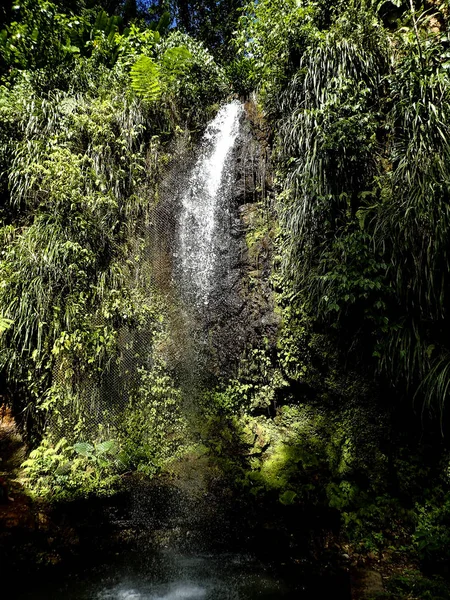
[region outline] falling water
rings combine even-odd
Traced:
[[[226,204],[232,184],[231,167],[231,156],[239,131],[239,125],[244,106],[239,102],[233,101],[220,109],[216,117],[208,125],[201,144],[201,152],[189,178],[187,186],[182,195],[179,235],[178,259],[180,287],[182,293],[193,305],[208,305],[213,284],[213,277],[218,257],[219,217],[226,209]]]

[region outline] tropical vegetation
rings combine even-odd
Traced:
[[[449,437],[450,349],[447,306],[450,299],[450,5],[448,1],[278,0],[197,2],[118,2],[22,0],[3,6],[0,41],[0,364],[4,395],[32,449],[23,469],[33,493],[54,500],[115,492],[129,471],[153,478],[189,452],[207,452],[245,499],[339,517],[337,538],[361,560],[408,560],[412,569],[394,577],[386,597],[449,598],[444,582],[424,578],[417,569],[447,579],[450,537]],[[236,96],[246,101],[252,128],[270,157],[271,179],[257,189],[256,217],[246,227],[247,252],[255,268],[242,279],[251,298],[269,292],[279,322],[276,335],[252,339],[231,375],[213,376],[195,390],[196,410],[186,412],[186,390],[179,381],[175,353],[178,301],[168,284],[166,241],[157,226],[167,179],[177,161],[186,163],[207,123],[222,102]]]

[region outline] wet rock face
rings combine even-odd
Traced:
[[[231,373],[247,347],[259,345],[264,337],[274,341],[278,328],[278,317],[274,314],[272,292],[269,279],[271,271],[272,239],[273,234],[270,211],[271,177],[270,158],[265,134],[251,118],[254,107],[247,107],[242,119],[240,132],[230,164],[233,171],[233,188],[229,206],[229,225],[226,249],[220,262],[221,266],[206,325],[214,333],[211,337],[216,365],[222,374]]]
[[[235,163],[236,177],[234,187],[234,204],[240,205],[257,202],[261,199],[262,194],[261,185],[261,171],[264,166],[263,162],[265,158],[261,147],[257,140],[253,137],[249,124],[245,121],[241,141],[235,152]]]
[[[238,205],[249,204],[263,201],[268,203],[272,189],[272,173],[270,151],[268,140],[269,133],[262,121],[261,117],[258,113],[255,104],[250,102],[245,104],[245,116],[241,128],[241,134],[234,154],[235,166],[234,203]]]
[[[211,242],[211,253],[215,254],[210,286],[206,301],[192,305],[184,294],[185,276],[176,265],[181,263],[180,231],[183,219],[183,199],[198,167],[198,159],[208,150],[209,138],[206,150],[200,145],[196,153],[186,151],[167,175],[153,220],[158,239],[152,250],[153,262],[161,255],[166,256],[167,270],[162,270],[159,263],[152,269],[161,275],[157,282],[159,288],[165,290],[174,307],[169,360],[174,372],[179,372],[181,380],[188,379],[197,387],[220,377],[226,378],[232,375],[245,349],[260,344],[262,338],[274,339],[278,328],[278,322],[273,310],[272,292],[269,281],[272,246],[270,214],[271,173],[267,134],[256,117],[256,107],[248,102],[239,112],[239,132],[224,163],[219,202],[214,213],[215,225]],[[194,197],[202,190],[193,189],[192,202],[203,201]],[[197,243],[194,236],[192,243],[194,251]]]

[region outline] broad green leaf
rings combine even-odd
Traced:
[[[279,498],[280,502],[285,505],[289,505],[293,504],[294,501],[297,496],[297,493],[291,490],[287,490],[281,494]]]
[[[74,445],[73,448],[78,455],[85,456],[85,457],[92,456],[94,449],[94,445],[93,447],[90,443],[84,442],[79,442]]]
[[[97,455],[101,455],[107,453],[116,453],[118,450],[117,443],[113,440],[108,440],[95,445],[95,451]]]

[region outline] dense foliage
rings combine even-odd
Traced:
[[[243,484],[253,494],[277,495],[280,503],[308,509],[326,507],[339,511],[341,527],[354,552],[418,562],[431,572],[449,573],[440,558],[448,555],[448,450],[440,432],[448,433],[449,352],[446,308],[450,291],[447,259],[450,230],[448,219],[450,127],[448,4],[341,2],[262,1],[249,3],[238,25],[236,70],[245,78],[240,89],[258,89],[260,102],[272,131],[276,174],[274,207],[280,230],[274,246],[274,284],[283,321],[277,342],[277,354],[267,351],[263,360],[255,354],[250,371],[244,366],[239,380],[227,390],[227,402],[236,407],[236,397],[245,397],[249,419],[244,429],[237,425],[242,443],[251,445],[251,458],[243,470]],[[448,597],[446,588],[423,583],[409,576],[388,597],[417,597]],[[273,414],[268,418],[261,415],[264,408]]]
[[[450,347],[447,324],[450,289],[450,50],[448,2],[260,0],[244,4],[238,0],[154,2],[23,0],[5,5],[0,38],[0,362],[5,398],[34,448],[24,464],[26,479],[34,493],[54,500],[114,492],[130,471],[150,478],[187,453],[207,455],[247,501],[301,511],[310,519],[327,518],[342,547],[360,559],[403,561],[448,577],[450,506],[448,458],[448,397],[450,390]],[[245,96],[257,92],[247,108],[262,147],[270,148],[275,178],[255,186],[255,203],[245,232],[250,272],[241,274],[247,302],[270,301],[279,322],[277,334],[254,336],[232,377],[182,389],[172,357],[192,348],[174,348],[186,332],[178,330],[178,300],[169,293],[157,217],[166,177],[174,161],[185,156],[220,103],[232,92]],[[403,598],[414,588],[425,597],[447,597],[440,580],[426,581],[414,570],[394,579],[386,597]]]
[[[404,3],[396,27],[385,28],[384,23],[400,12],[391,5],[353,2],[345,5],[283,1],[251,3],[241,20],[239,39],[251,82],[259,82],[266,113],[276,128],[279,176],[283,191],[277,202],[282,228],[283,267],[288,285],[307,303],[310,316],[324,326],[338,329],[345,350],[360,354],[367,365],[375,357],[376,367],[403,395],[420,397],[425,404],[440,413],[443,419],[449,381],[446,300],[450,292],[447,257],[450,228],[447,218],[449,195],[448,185],[450,105],[449,54],[447,26],[448,7],[444,3],[437,10],[430,6],[420,14]]]
[[[3,32],[1,54],[10,67],[0,89],[1,132],[2,261],[1,266],[2,362],[6,388],[16,414],[20,415],[28,434],[39,435],[50,413],[60,405],[79,404],[82,413],[83,397],[100,389],[112,365],[119,361],[122,330],[145,328],[149,336],[161,317],[150,266],[136,257],[147,255],[148,230],[143,227],[158,199],[158,182],[164,165],[170,163],[170,142],[202,127],[208,117],[208,107],[220,99],[226,89],[226,78],[202,44],[177,31],[162,37],[158,30],[133,26],[120,34],[115,17],[108,17],[105,12],[84,11],[80,17],[59,13],[56,4],[30,1],[21,6],[23,17]]]

